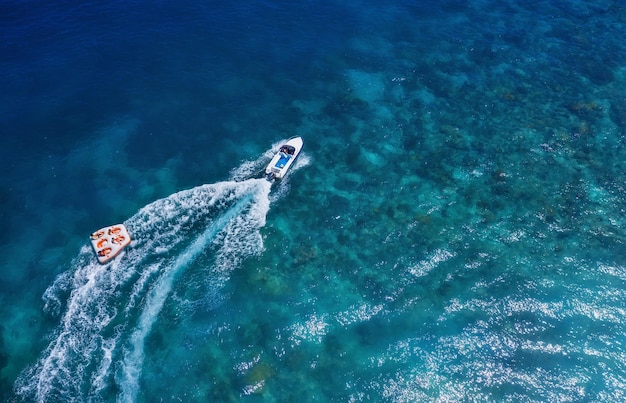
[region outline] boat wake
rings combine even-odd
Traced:
[[[145,341],[158,318],[179,277],[186,271],[198,272],[203,282],[209,283],[212,290],[219,290],[234,269],[240,266],[243,259],[262,252],[263,244],[259,229],[264,226],[270,203],[270,183],[263,179],[249,179],[201,186],[174,194],[146,206],[124,223],[133,238],[132,244],[106,266],[99,264],[90,246],[86,244],[72,263],[72,268],[57,278],[44,295],[45,309],[49,314],[59,316],[60,323],[38,361],[20,375],[15,386],[16,392],[27,401],[99,401],[116,394],[118,401],[135,401],[139,395]],[[205,297],[215,298],[215,292]]]

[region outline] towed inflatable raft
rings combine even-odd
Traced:
[[[91,234],[91,243],[96,253],[99,263],[106,263],[122,251],[131,241],[130,237],[126,228],[123,223],[103,228]]]

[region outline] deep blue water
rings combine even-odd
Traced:
[[[430,1],[280,2],[4,2],[0,5],[0,154],[3,163],[0,191],[0,302],[0,396],[3,401],[392,401],[624,401],[626,397],[626,229],[626,41],[626,7],[617,1]],[[134,242],[110,264],[99,266],[87,241],[91,231],[118,222],[125,222]],[[304,152],[287,178],[274,187],[256,175],[283,141],[294,134],[304,137]]]

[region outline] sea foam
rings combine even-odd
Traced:
[[[118,400],[134,401],[139,393],[141,372],[144,355],[144,341],[158,317],[178,276],[199,260],[204,264],[209,264],[210,282],[218,288],[245,257],[261,252],[263,247],[262,238],[258,231],[265,223],[265,217],[270,206],[269,195],[271,184],[263,179],[249,179],[241,182],[231,181],[202,186],[177,193],[147,205],[125,223],[133,239],[131,246],[109,264],[99,265],[90,247],[85,245],[72,263],[71,273],[62,273],[44,295],[45,303],[52,314],[59,314],[65,303],[65,310],[48,346],[34,365],[23,372],[16,383],[16,392],[25,399],[43,402],[53,400],[74,401],[97,400],[113,392],[113,383],[119,392]]]

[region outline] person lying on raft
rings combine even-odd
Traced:
[[[104,231],[100,230],[91,234],[91,239],[94,240],[101,238],[104,234]]]
[[[109,257],[110,253],[111,255],[112,249],[109,247],[106,248],[102,250],[98,251],[98,256],[105,257]]]
[[[118,244],[122,244],[124,242],[125,238],[124,236],[120,235],[119,235],[112,239],[112,241],[113,243]]]

